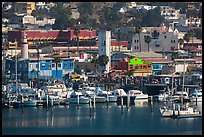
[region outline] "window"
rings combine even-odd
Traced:
[[[157,39],[159,36],[159,32],[156,30],[154,30],[151,35],[152,35],[153,40],[154,39]]]
[[[73,63],[70,63],[70,67],[73,67]]]
[[[64,65],[64,69],[65,68],[68,66],[66,62]]]
[[[139,69],[139,66],[137,65],[136,64],[135,69]]]
[[[166,35],[164,37],[166,40]]]
[[[50,69],[51,68],[51,64],[48,64],[48,68]]]
[[[61,64],[58,64],[58,67],[61,67]]]
[[[42,64],[42,68],[45,68],[45,64]]]
[[[148,68],[151,68],[151,64],[148,64]]]
[[[137,49],[137,46],[135,46],[135,49]]]
[[[147,66],[145,65],[144,64],[143,69],[147,69]]]
[[[54,62],[52,65],[52,68],[56,67],[55,66]]]
[[[136,40],[133,41],[136,43]]]
[[[103,46],[106,46],[106,41],[104,41],[103,44]]]
[[[36,68],[38,68],[38,64],[36,64]]]
[[[133,65],[130,65],[130,69],[133,69]]]

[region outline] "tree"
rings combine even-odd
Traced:
[[[189,36],[193,43],[193,40],[196,35],[194,30],[192,29],[188,31]]]
[[[81,17],[87,16],[88,14],[88,16],[92,14],[93,12],[93,3],[91,2],[82,2],[78,4],[78,6],[79,12]]]
[[[107,55],[103,55],[99,56],[99,65],[101,66],[105,66],[109,61],[109,59]]]
[[[97,72],[97,71],[99,63],[99,59],[96,57],[94,57],[91,61],[91,63],[94,63],[96,70],[96,74]]]
[[[184,39],[180,38],[178,41],[178,42],[180,46],[183,45],[184,41]]]
[[[188,43],[190,39],[190,35],[187,33],[186,33],[183,38],[187,43]]]
[[[61,61],[61,58],[59,57],[54,57],[53,62],[55,63],[56,71],[56,78],[58,82],[58,65],[57,67],[58,63],[62,62]]]
[[[142,26],[149,27],[161,26],[160,25],[161,23],[165,21],[165,20],[164,16],[162,16],[160,11],[160,7],[158,7],[151,10],[148,10],[146,15],[142,17],[142,22],[143,20]]]
[[[69,21],[71,17],[71,9],[70,7],[66,7],[62,4],[64,3],[57,3],[57,6],[55,6],[51,8],[50,7],[50,12],[49,12],[51,17],[55,18],[56,20],[55,19],[55,24],[53,24],[53,29],[56,29],[61,30],[66,29],[69,23]]]
[[[150,43],[152,38],[150,37],[152,36],[146,35],[144,38],[146,43],[148,44],[148,53],[150,50],[149,43]]]

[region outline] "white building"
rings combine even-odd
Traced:
[[[55,19],[51,18],[37,18],[33,16],[29,15],[26,15],[26,16],[22,14],[16,14],[9,18],[9,24],[35,24],[41,26],[45,26],[47,24],[53,25],[55,23]]]
[[[196,27],[202,27],[202,18],[197,18],[199,17],[195,18],[191,17],[189,19],[188,17],[185,21],[185,25],[187,26]]]
[[[176,19],[180,18],[180,10],[177,10],[169,6],[160,6],[161,10],[161,15],[165,17],[165,19],[169,20],[170,19]]]
[[[104,71],[105,69],[108,74],[110,70],[111,60],[111,56],[110,54],[111,50],[110,52],[111,40],[111,31],[100,31],[98,37],[98,52],[99,56],[103,55],[107,55],[109,57],[109,61],[105,67],[104,66],[100,66],[99,64],[99,69],[98,69],[99,71],[97,72],[102,73],[103,69]]]
[[[132,40],[131,51],[134,52],[147,52],[148,50],[148,45],[145,41],[145,36],[149,35],[150,37],[151,35],[151,41],[149,44],[149,51],[152,52],[163,52],[163,51],[167,52],[171,51],[171,50],[173,47],[178,48],[178,39],[176,34],[175,36],[173,29],[163,26],[161,27],[145,27],[141,28],[143,29],[139,36],[138,34],[133,35]],[[141,44],[141,48],[140,46]]]

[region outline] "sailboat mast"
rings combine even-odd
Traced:
[[[16,87],[15,85],[17,95],[18,95],[17,88],[17,51],[16,53],[17,47],[17,43],[15,38],[15,78],[16,82],[15,80],[16,85]]]
[[[174,75],[174,63],[173,61],[172,68],[172,81],[171,90],[172,90],[171,93],[172,91],[171,96],[173,93],[173,87]]]
[[[185,82],[184,84],[185,74],[185,67],[186,59],[184,57],[184,62],[183,75],[183,79],[182,92],[182,97],[181,102],[183,105],[183,91],[185,90],[184,86]]]

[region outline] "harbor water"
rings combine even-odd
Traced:
[[[78,107],[77,104],[72,104],[61,106],[56,106],[47,108],[45,107],[33,107],[15,108],[11,109],[5,108],[2,109],[2,134],[5,135],[202,135],[202,117],[192,118],[179,118],[181,119],[166,118],[162,117],[159,111],[159,107],[165,104],[162,102],[153,102],[152,105],[150,101],[146,101],[138,101],[129,107],[125,106],[127,105],[122,106],[116,103],[97,103],[95,109],[89,107],[89,104],[80,104]],[[202,113],[202,102],[197,103],[197,107]]]

